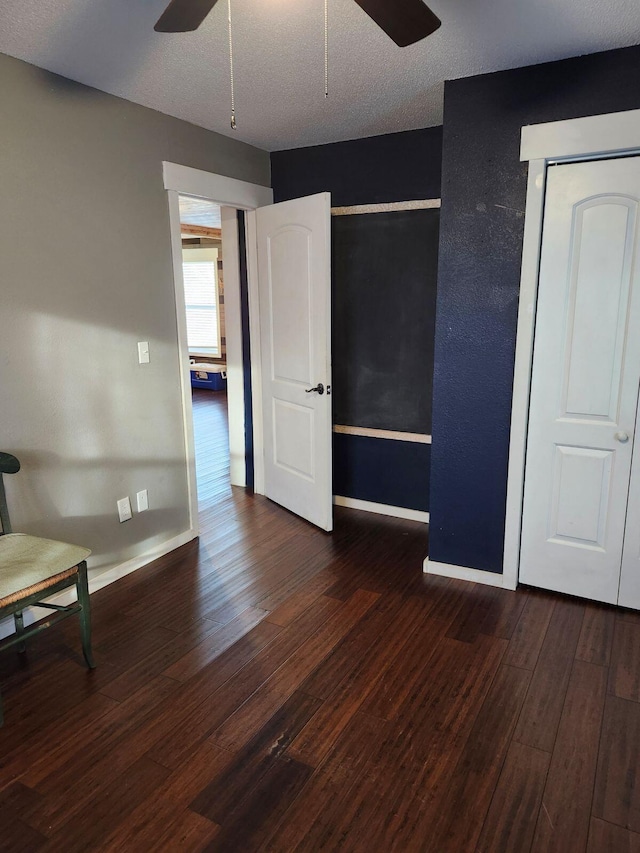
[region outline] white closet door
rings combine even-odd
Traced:
[[[640,157],[549,167],[544,218],[525,477],[520,574],[521,582],[615,604],[618,598],[640,373],[640,267],[637,262],[638,204],[640,197]]]

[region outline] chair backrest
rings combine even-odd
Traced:
[[[3,479],[3,475],[17,473],[20,469],[20,463],[15,456],[0,451],[0,527],[1,525],[0,535],[7,534],[12,532],[7,503]]]

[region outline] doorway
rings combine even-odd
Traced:
[[[173,260],[177,328],[182,398],[182,412],[184,429],[191,529],[195,536],[199,530],[197,479],[190,363],[184,295],[180,201],[181,195],[215,204],[220,208],[221,239],[224,250],[222,261],[224,272],[224,315],[226,346],[228,425],[231,485],[246,485],[245,456],[245,432],[246,428],[240,273],[240,237],[238,223],[238,211],[252,210],[271,203],[273,196],[269,188],[179,165],[165,162],[163,166],[163,183],[167,191]],[[255,325],[258,314],[254,275],[247,275],[252,351],[259,340]],[[253,403],[253,432],[256,442],[261,443],[261,420],[256,416],[255,393]],[[256,269],[254,242],[248,239],[246,253],[248,269]],[[251,376],[254,389],[259,386],[259,358],[251,357]],[[255,490],[261,492],[260,467],[256,465]]]
[[[192,531],[198,532],[198,507],[188,334],[184,298],[185,289],[180,218],[180,195],[220,204],[223,257],[229,427],[231,485],[246,485],[246,435],[252,435],[257,451],[254,458],[254,490],[329,531],[332,526],[331,476],[330,359],[330,196],[326,193],[271,205],[272,190],[166,163],[163,172],[169,203],[186,454]],[[250,335],[249,365],[242,350],[241,267],[245,267],[246,297]],[[250,406],[244,396],[244,381],[249,369],[253,392]],[[244,239],[246,250],[239,251]]]
[[[198,502],[200,514],[218,504],[228,495],[230,488],[230,465],[227,390],[226,338],[223,251],[220,206],[214,202],[179,194],[180,225],[182,246],[182,264],[188,351],[190,364]]]

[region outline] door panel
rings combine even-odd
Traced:
[[[524,494],[520,580],[530,584],[608,602],[617,602],[631,464],[632,438],[625,443],[618,440],[621,432],[633,436],[640,378],[640,291],[637,266],[638,200],[640,196],[640,158],[550,166],[546,191],[534,350]]]
[[[610,498],[612,452],[576,447],[556,446],[549,531],[547,539],[551,542],[572,544],[580,547],[604,549],[604,536],[606,528],[607,508]]]
[[[571,283],[569,293],[570,314],[567,329],[568,337],[563,368],[567,372],[563,407],[567,417],[595,418],[616,422],[617,418],[624,341],[637,203],[627,199],[599,198],[576,206],[572,236],[573,248],[569,277]]]
[[[313,248],[311,229],[291,226],[283,228],[267,238],[268,264],[269,313],[271,328],[273,378],[285,382],[297,382],[309,385],[312,379],[312,316],[313,284],[310,264]]]
[[[330,194],[322,194],[277,204],[256,210],[262,368],[262,395],[264,438],[265,494],[274,501],[326,530],[332,530],[332,495],[330,325]],[[319,383],[329,390],[322,394],[310,390]]]

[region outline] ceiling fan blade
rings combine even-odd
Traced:
[[[420,0],[355,0],[358,4],[398,46],[403,47],[415,43],[436,31],[441,25],[440,19]]]
[[[154,26],[154,30],[158,32],[176,33],[193,31],[199,27],[218,0],[172,0]]]

